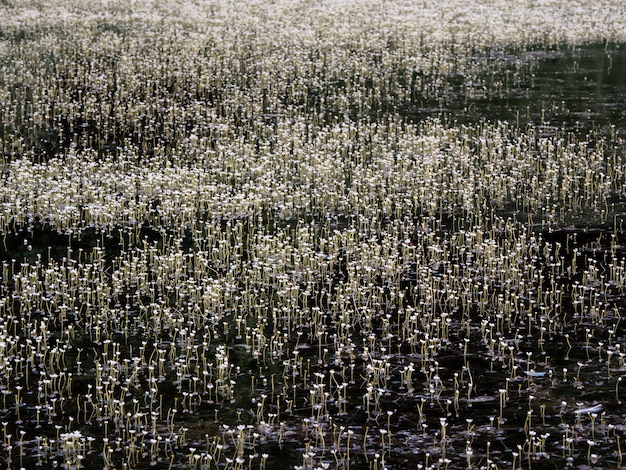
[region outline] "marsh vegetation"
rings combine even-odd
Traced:
[[[165,1],[69,2],[0,0],[0,460],[9,468],[386,469],[409,468],[617,468],[623,465],[626,335],[626,157],[624,151],[626,76],[626,10],[621,2],[523,2],[407,1]]]

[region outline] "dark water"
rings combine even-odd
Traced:
[[[529,126],[535,127],[546,135],[558,130],[581,131],[597,129],[610,133],[613,129],[621,134],[626,125],[626,44],[590,44],[582,46],[561,46],[520,52],[495,52],[487,57],[476,57],[477,62],[487,61],[487,72],[477,79],[460,74],[447,77],[443,92],[443,102],[417,98],[416,102],[402,107],[401,112],[410,119],[418,120],[428,116],[440,116],[461,123],[470,123],[478,120],[505,121],[518,124],[522,128]]]

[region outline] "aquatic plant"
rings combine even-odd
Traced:
[[[0,173],[0,380],[1,456],[8,466],[223,468],[398,468],[409,463],[419,467],[526,467],[549,458],[561,465],[622,465],[620,387],[624,364],[622,314],[626,278],[622,198],[626,185],[623,128],[596,124],[591,110],[573,120],[554,118],[574,113],[565,101],[511,110],[506,119],[476,119],[473,109],[535,83],[541,64],[568,54],[582,59],[586,44],[599,44],[608,68],[619,67],[619,45],[625,42],[624,5],[608,0],[571,5],[497,2],[491,5],[425,1],[419,9],[409,2],[193,2],[173,0],[166,2],[82,2],[80,12],[69,2],[0,3]],[[449,115],[450,105],[464,102],[463,115]]]

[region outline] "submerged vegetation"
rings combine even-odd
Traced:
[[[59,2],[2,0],[0,8],[0,461],[9,468],[284,468],[321,469],[618,467],[623,465],[626,335],[626,166],[625,143],[626,9],[622,2],[467,1],[161,1]]]

